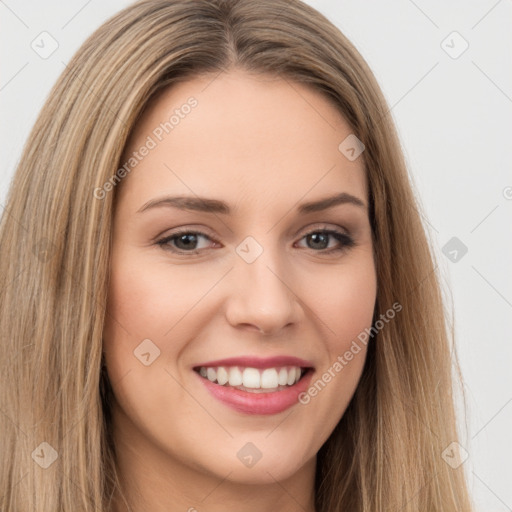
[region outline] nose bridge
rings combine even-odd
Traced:
[[[232,278],[236,280],[235,292],[231,299],[228,318],[232,324],[251,324],[267,332],[273,332],[296,320],[297,304],[289,282],[289,272],[285,272],[286,265],[285,256],[282,250],[269,234],[265,236],[260,235],[258,240],[253,236],[246,237],[236,248],[236,256],[234,272]]]

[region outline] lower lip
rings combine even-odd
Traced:
[[[265,392],[248,392],[214,383],[194,372],[214,397],[236,411],[247,414],[258,415],[268,415],[280,413],[298,403],[298,396],[307,390],[312,377],[313,371],[310,369],[297,383],[281,391]]]

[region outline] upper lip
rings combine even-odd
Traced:
[[[194,366],[194,369],[198,369],[202,367],[225,367],[236,366],[256,368],[269,368],[289,366],[296,366],[304,368],[314,368],[313,364],[309,361],[292,356],[281,355],[265,358],[254,356],[248,356],[236,357],[204,362]]]

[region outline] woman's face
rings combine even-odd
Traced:
[[[104,344],[107,369],[116,400],[114,408],[114,432],[126,462],[136,460],[140,471],[159,476],[200,474],[241,483],[279,482],[303,471],[313,472],[316,454],[343,415],[361,376],[367,349],[350,350],[356,337],[371,325],[376,296],[376,280],[363,158],[347,150],[351,128],[324,97],[300,84],[280,79],[234,71],[180,82],[154,100],[136,126],[123,160],[134,166],[114,191],[118,194],[113,231],[112,266]],[[338,195],[341,201],[327,201]]]

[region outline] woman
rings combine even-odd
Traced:
[[[198,0],[144,0],[130,6],[103,25],[84,43],[53,89],[30,136],[12,184],[0,230],[1,266],[2,394],[0,488],[3,510],[116,511],[234,510],[377,511],[471,511],[462,465],[446,462],[458,458],[451,375],[453,357],[434,259],[428,246],[392,120],[375,78],[352,44],[318,12],[298,1]]]

